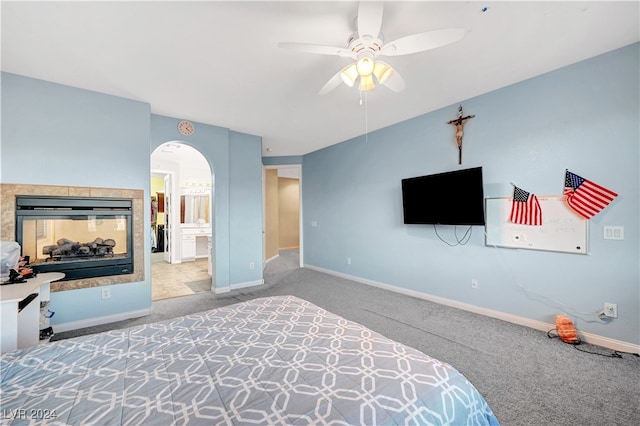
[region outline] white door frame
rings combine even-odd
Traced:
[[[165,255],[164,260],[169,263],[180,263],[178,255],[176,251],[175,228],[172,224],[165,220],[165,254],[167,246],[170,248],[168,257]],[[168,203],[172,209],[175,203],[170,201],[176,192],[175,187],[175,172],[170,170],[152,169],[151,174],[157,174],[162,175],[166,179],[168,175],[171,183],[169,187],[170,191],[168,193],[165,185],[165,203]],[[171,221],[175,216],[174,211],[165,211],[165,215],[168,215]],[[168,233],[168,239],[166,236]]]
[[[266,192],[265,183],[266,185],[265,170],[270,169],[283,169],[287,168],[296,169],[299,182],[299,265],[302,269],[304,265],[304,244],[303,231],[304,227],[303,216],[302,189],[302,164],[286,164],[284,165],[263,165],[263,177],[262,179],[263,183],[262,188],[263,198],[262,196],[263,204],[262,236],[263,242],[263,269],[266,262],[266,234],[265,230],[266,226],[266,201],[265,196]]]

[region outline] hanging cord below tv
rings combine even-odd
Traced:
[[[462,237],[463,238],[459,238],[457,232],[457,226],[454,226],[454,237],[456,241],[455,243],[451,243],[443,239],[439,234],[437,229],[437,225],[434,224],[433,226],[437,237],[443,242],[448,245],[453,247],[460,245],[465,245],[469,242],[472,232],[472,226],[469,226]]]

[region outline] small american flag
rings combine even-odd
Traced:
[[[519,188],[514,185],[514,191],[510,218],[511,222],[518,224],[538,226],[542,226],[542,211],[538,200],[536,196]]]
[[[565,177],[564,193],[567,197],[567,201],[570,207],[579,214],[587,219],[589,219],[596,214],[605,208],[618,194],[595,183],[585,179],[567,170]]]

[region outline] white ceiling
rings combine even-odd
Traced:
[[[2,70],[31,77],[133,99],[149,103],[152,113],[225,127],[240,132],[262,136],[264,156],[300,155],[451,105],[454,118],[458,102],[639,41],[639,1],[566,2],[386,1],[382,29],[386,41],[429,30],[452,27],[465,28],[466,36],[458,43],[425,52],[385,59],[405,78],[407,88],[400,94],[381,87],[367,93],[366,107],[359,104],[359,90],[342,85],[328,94],[320,96],[317,91],[349,60],[338,57],[312,54],[277,48],[277,42],[299,42],[344,47],[354,28],[358,2],[257,1],[135,2],[2,2]]]

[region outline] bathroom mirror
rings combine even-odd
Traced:
[[[195,192],[192,190],[182,194],[180,198],[180,223],[204,226],[210,224],[210,192],[203,190],[197,190],[201,192]]]

